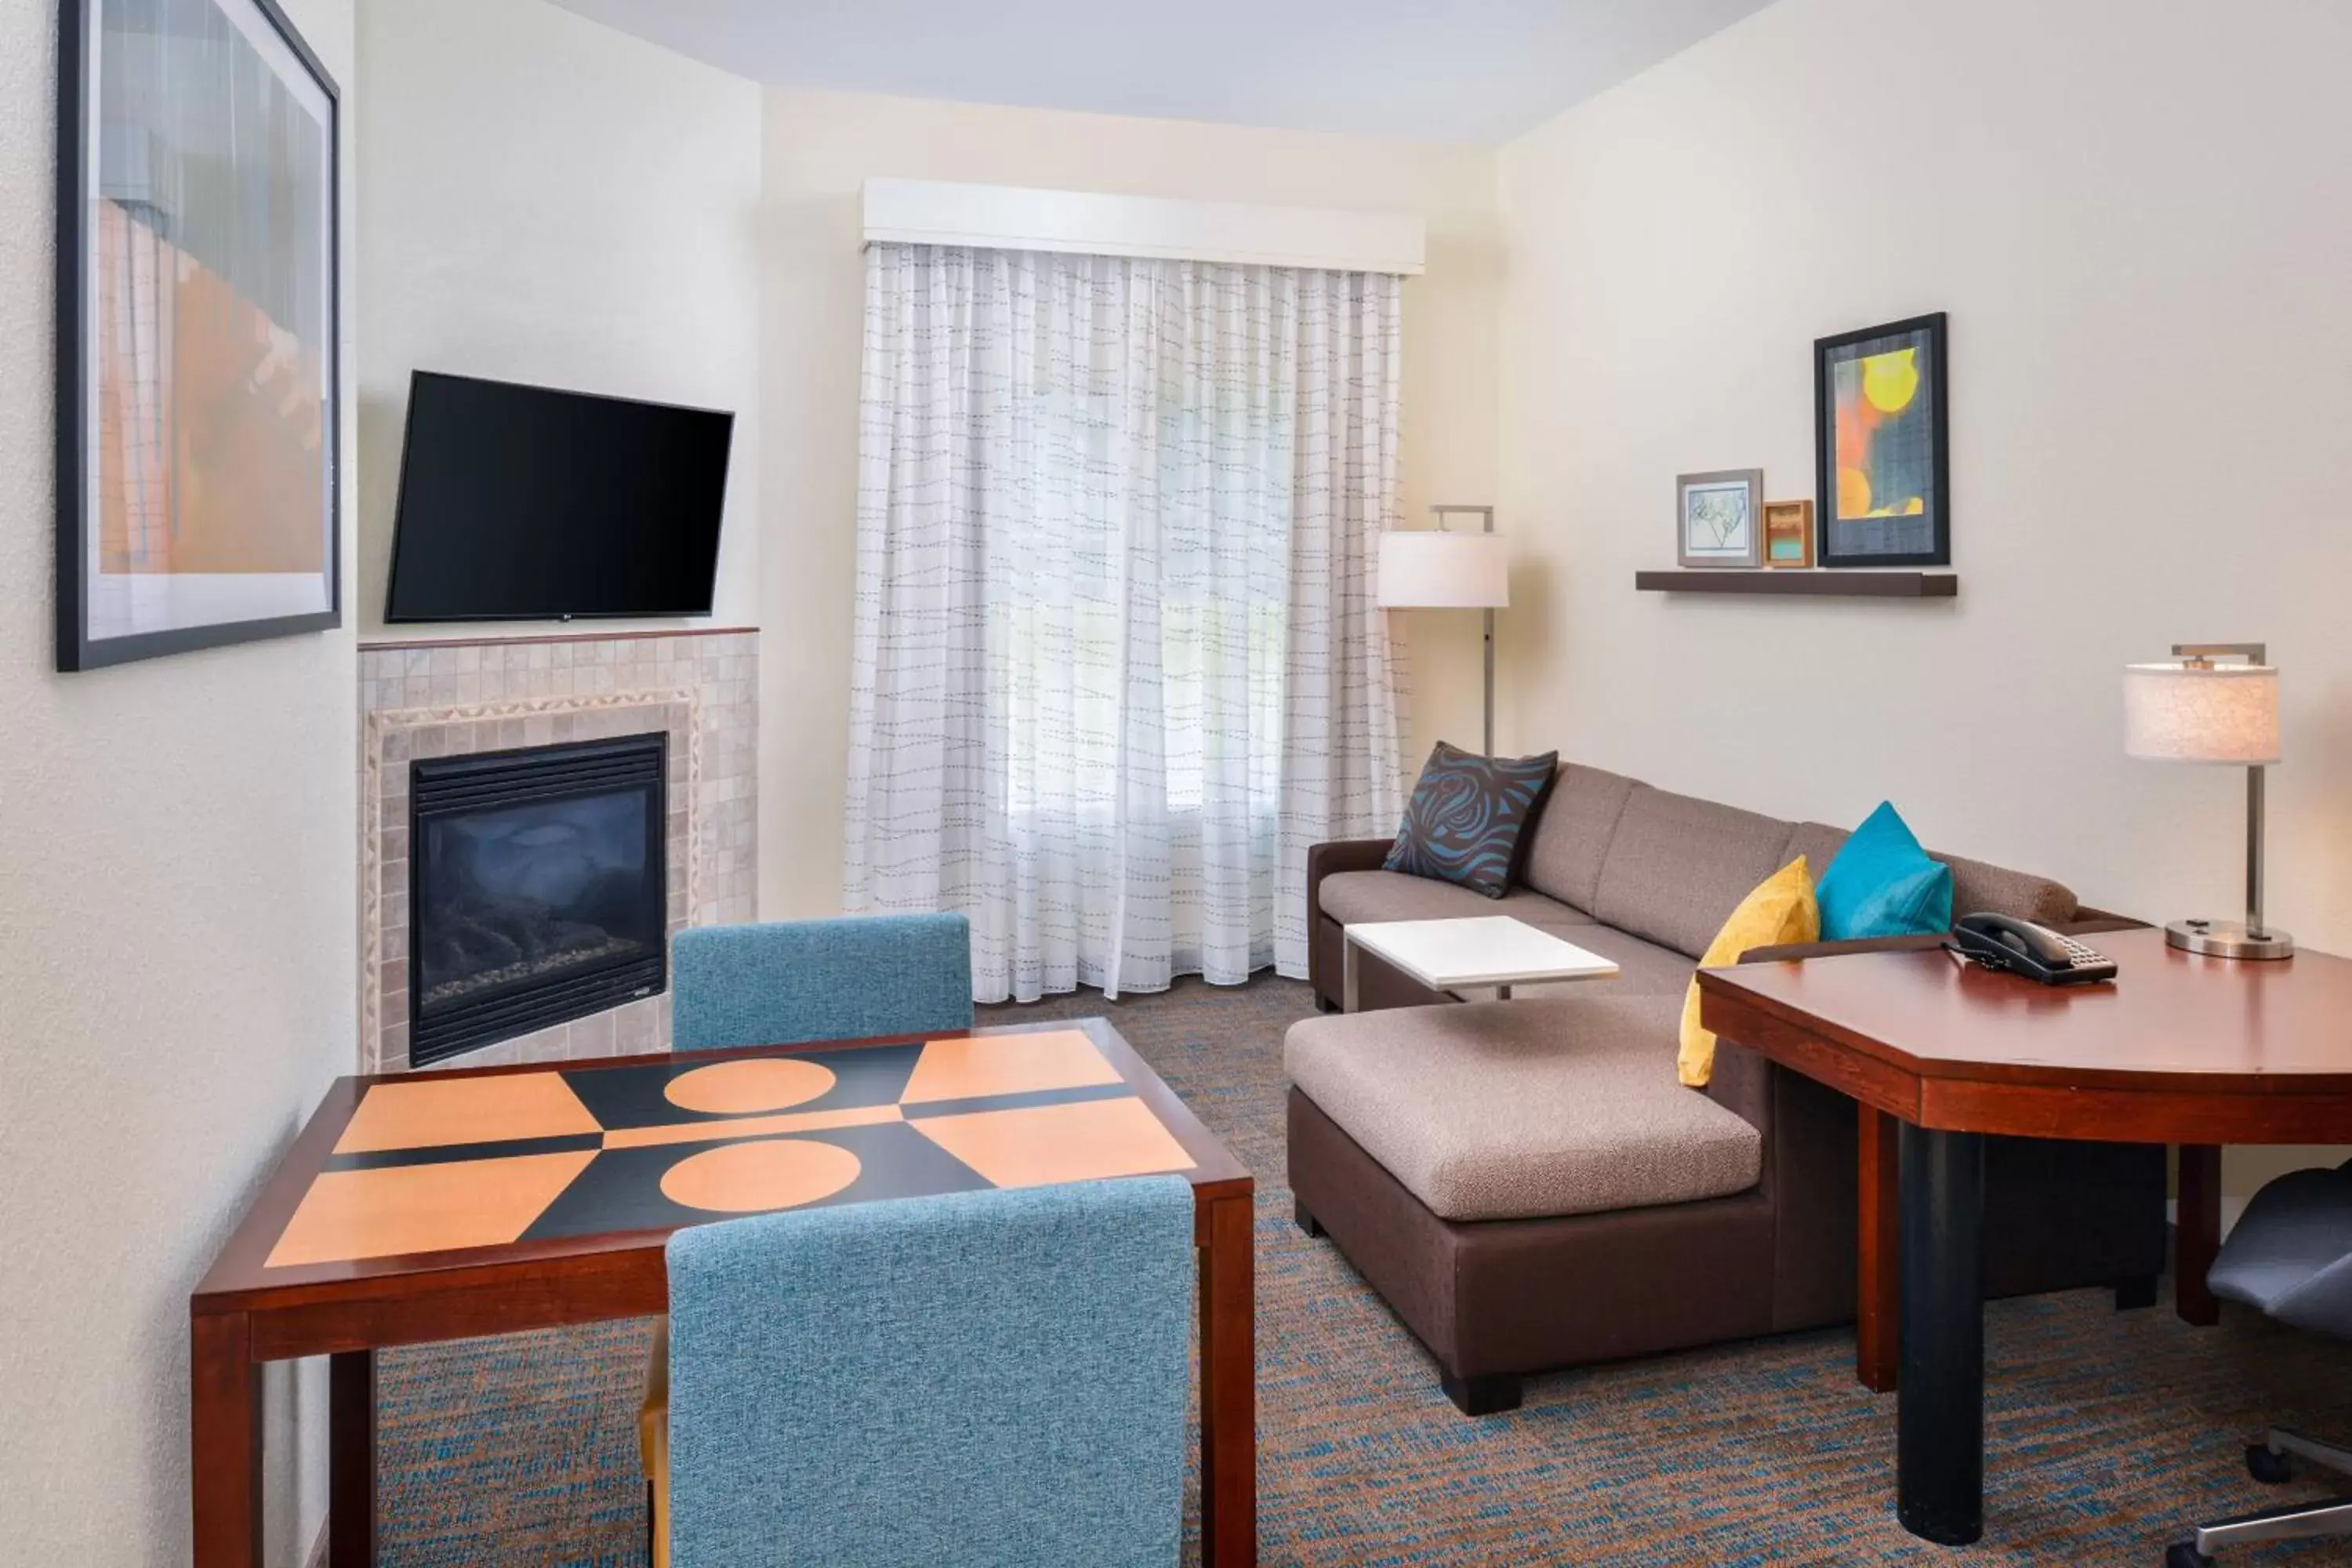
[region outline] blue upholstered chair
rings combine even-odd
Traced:
[[[670,1319],[666,1452],[656,1464],[656,1539],[677,1568],[1171,1568],[1181,1553],[1192,1255],[1192,1193],[1181,1177],[1143,1177],[800,1210],[685,1229],[667,1243]]]
[[[969,921],[960,914],[919,914],[695,927],[678,932],[672,944],[673,1047],[678,1050],[845,1039],[967,1028],[972,1024]]]

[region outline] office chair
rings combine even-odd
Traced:
[[[2352,1339],[2352,1162],[2340,1168],[2297,1171],[2271,1182],[2257,1194],[2221,1249],[2207,1278],[2213,1294],[2244,1302],[2284,1322],[2331,1335]],[[2176,1543],[2168,1552],[2167,1568],[2208,1568],[2216,1553],[2268,1542],[2352,1536],[2352,1496],[2274,1508],[2197,1528],[2193,1542]],[[2248,1469],[2256,1480],[2275,1485],[2292,1479],[2296,1458],[2339,1474],[2352,1475],[2352,1450],[2274,1429],[2246,1450]]]

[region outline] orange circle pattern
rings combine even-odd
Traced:
[[[821,1064],[793,1058],[758,1058],[716,1064],[687,1072],[670,1080],[664,1092],[670,1103],[685,1110],[713,1114],[746,1114],[781,1110],[815,1100],[830,1090],[837,1081],[835,1072]]]
[[[747,1214],[796,1207],[830,1196],[851,1185],[862,1172],[856,1154],[833,1144],[805,1140],[767,1140],[730,1144],[691,1155],[672,1166],[661,1180],[661,1192],[672,1202],[706,1212]]]

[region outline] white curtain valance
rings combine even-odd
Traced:
[[[864,237],[866,243],[898,243],[1211,262],[1416,276],[1424,270],[1425,223],[1416,215],[1257,205],[871,177],[864,183]]]

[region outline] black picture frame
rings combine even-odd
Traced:
[[[211,0],[226,16],[233,6],[257,15],[285,46],[324,99],[324,328],[321,410],[324,609],[113,634],[92,627],[89,548],[93,525],[88,447],[97,435],[88,413],[91,391],[100,384],[86,286],[95,248],[92,142],[99,60],[90,42],[109,0],[58,0],[57,153],[56,382],[56,668],[69,673],[226,645],[332,629],[342,625],[341,433],[342,429],[341,99],[334,78],[275,0]]]
[[[1950,565],[1950,479],[1948,317],[1937,312],[1815,340],[1813,350],[1816,489],[1816,561],[1823,568]],[[1833,367],[1863,357],[1862,350],[1890,353],[1906,342],[1926,359],[1918,378],[1930,405],[1926,411],[1930,448],[1924,521],[1905,528],[1903,518],[1840,520]],[[1874,544],[1869,533],[1896,536]]]

